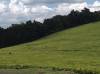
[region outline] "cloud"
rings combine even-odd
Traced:
[[[0,3],[0,13],[3,13],[5,11],[6,7],[3,3]]]
[[[48,6],[43,5],[40,5],[32,7],[31,11],[33,12],[31,13],[40,13],[38,14],[42,13],[46,13],[53,10],[53,9],[48,7]]]
[[[88,5],[85,1],[84,3],[80,3],[72,4],[69,6],[70,9],[79,10],[79,11],[85,8],[86,7],[88,7]]]
[[[70,3],[83,2],[85,0],[20,0],[26,4],[52,4],[65,3]]]
[[[65,3],[59,4],[55,11],[59,13],[58,14],[64,15],[70,13],[70,11],[74,9],[75,10],[81,11],[83,9],[88,6],[86,2],[82,2],[84,3]]]
[[[92,6],[91,4],[89,7],[92,12],[96,11],[100,11],[100,1],[95,1]]]
[[[17,0],[11,0],[9,4],[9,8],[11,12],[11,13],[16,14],[27,14],[29,12],[29,8],[24,5],[23,3]]]
[[[95,1],[93,5],[93,6],[98,7],[100,7],[100,1]]]

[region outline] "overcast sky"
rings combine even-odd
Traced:
[[[33,20],[35,19],[39,21],[43,21],[43,19],[53,17],[51,16],[58,15],[67,15],[72,9],[76,10],[80,10],[84,8],[85,7],[90,8],[91,11],[96,11],[100,10],[100,0],[0,0],[0,26],[5,27],[6,27],[14,23],[18,23],[23,22],[27,20]]]

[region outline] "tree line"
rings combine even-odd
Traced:
[[[83,8],[85,9],[81,11],[81,12],[73,10],[70,13],[70,14],[62,16],[63,15],[57,15],[51,18],[47,19],[45,19],[43,23],[33,20],[35,21],[31,21],[31,20],[25,22],[25,23],[16,24],[12,24],[12,26],[11,26],[6,29],[5,29],[1,27],[0,28],[0,48],[6,47],[18,44],[29,42],[39,39],[42,37],[46,36],[53,33],[66,29],[68,29],[74,27],[75,27],[86,24],[91,22],[100,21],[100,11],[90,12],[90,10],[86,8]]]

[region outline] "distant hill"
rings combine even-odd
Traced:
[[[3,64],[6,66],[13,65],[19,65],[32,66],[53,67],[66,68],[70,69],[83,70],[97,71],[100,72],[100,22],[95,22],[97,23],[93,23],[87,24],[83,26],[78,27],[69,29],[70,30],[65,30],[48,36],[36,41],[28,43],[15,46],[7,48],[0,49],[0,65],[4,65]]]

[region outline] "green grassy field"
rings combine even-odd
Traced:
[[[67,30],[62,31],[46,37],[36,41],[24,44],[11,47],[0,49],[0,63],[2,69],[3,64],[4,66],[21,65],[29,66],[40,67],[51,67],[64,68],[80,70],[89,70],[96,71],[100,72],[100,22],[96,22],[98,23],[93,23],[78,27]]]

